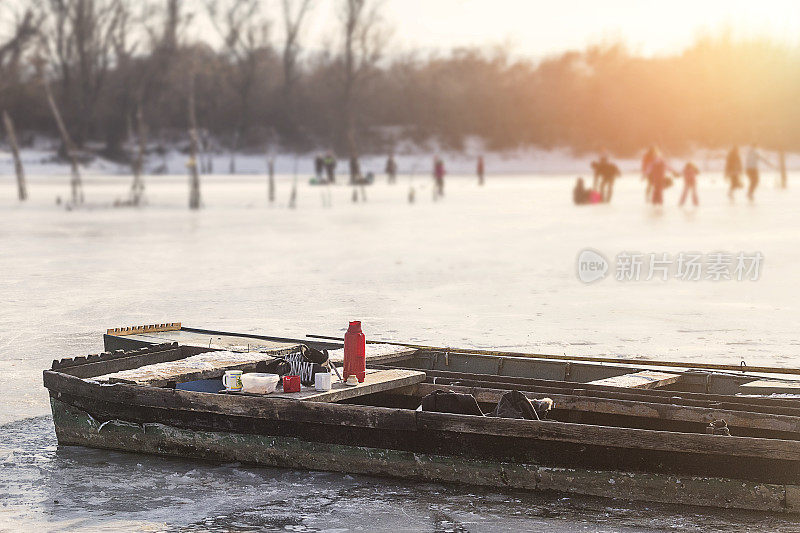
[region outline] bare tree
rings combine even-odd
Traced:
[[[12,155],[14,160],[18,189],[18,199],[24,202],[27,198],[27,190],[24,171],[19,151],[19,147],[13,122],[11,118],[5,110],[2,110],[2,117]]]
[[[189,208],[195,210],[200,208],[200,185],[198,163],[198,156],[200,139],[197,124],[195,101],[195,92],[194,75],[190,80],[190,86],[188,102],[188,115],[190,146],[190,158],[188,164],[190,181]]]
[[[295,90],[299,76],[298,67],[298,61],[300,50],[299,39],[304,20],[313,4],[312,0],[282,0],[283,14],[284,36],[282,55],[283,81],[281,89],[282,103],[280,110],[282,116],[280,118],[286,134],[291,138],[296,137],[298,129],[295,125],[295,107],[296,103]]]
[[[113,41],[117,28],[127,11],[124,0],[46,0],[41,3],[43,19],[41,38],[54,74],[61,84],[62,97],[67,103],[67,109],[76,109],[70,118],[75,124],[76,142],[79,147],[88,139],[100,96],[105,86],[108,71],[114,61],[113,54],[114,50]]]
[[[10,22],[11,32],[5,39],[0,40],[0,90],[6,85],[17,79],[22,56],[27,46],[34,38],[38,31],[39,20],[33,9],[28,8],[23,11],[14,10],[11,5],[0,5],[0,14],[6,15],[13,20]]]
[[[81,177],[76,153],[76,149],[66,127],[59,109],[53,96],[48,80],[43,78],[43,83],[48,103],[62,138],[64,149],[71,166],[71,189],[72,205],[81,205],[84,201],[84,196]]]
[[[0,9],[0,15],[10,14],[12,21],[10,25],[11,33],[4,39],[0,41],[0,93],[13,84],[19,83],[20,65],[23,54],[27,47],[33,40],[37,32],[38,20],[33,10],[29,8],[22,11],[15,10],[7,4]],[[27,198],[27,190],[24,171],[19,151],[19,146],[13,121],[7,111],[3,109],[2,117],[7,139],[13,156],[18,188],[18,199],[24,202]]]
[[[206,0],[206,6],[210,19],[224,41],[224,52],[234,66],[234,75],[231,81],[237,96],[237,115],[230,162],[230,173],[236,173],[235,156],[240,141],[250,124],[251,108],[251,100],[259,71],[260,56],[269,46],[268,40],[270,23],[263,11],[263,2],[259,0]]]
[[[142,177],[146,147],[146,139],[145,128],[141,106],[139,104],[136,111],[136,129],[137,147],[136,154],[132,159],[132,163],[133,179],[130,192],[130,201],[132,205],[137,206],[141,203],[144,195],[145,185]]]
[[[343,80],[342,84],[341,105],[344,121],[346,142],[350,165],[350,182],[354,183],[360,179],[359,155],[356,134],[356,119],[359,90],[359,84],[365,81],[366,74],[378,63],[385,45],[385,35],[380,32],[379,23],[378,2],[374,0],[342,0],[341,15],[343,37],[342,66]]]

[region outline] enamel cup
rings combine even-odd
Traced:
[[[325,391],[331,390],[331,374],[328,372],[318,372],[314,374],[315,382],[315,390],[320,392]]]
[[[222,379],[222,383],[227,391],[242,391],[242,376],[243,372],[240,370],[230,370],[226,371]]]

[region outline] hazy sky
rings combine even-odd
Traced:
[[[635,51],[646,55],[673,52],[688,46],[699,33],[718,33],[728,26],[735,36],[769,35],[777,40],[798,43],[800,34],[800,0],[503,0],[383,0],[383,13],[387,26],[393,27],[391,43],[404,49],[445,49],[466,45],[489,46],[508,43],[516,54],[536,57],[607,40],[623,40]],[[321,38],[335,19],[336,0],[318,0],[316,13],[308,28],[309,45]]]

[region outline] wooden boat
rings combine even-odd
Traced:
[[[583,361],[551,356],[368,344],[368,378],[356,388],[337,384],[330,392],[275,393],[263,396],[220,393],[220,376],[228,369],[253,370],[271,358],[297,351],[301,343],[330,350],[334,364],[341,356],[337,340],[301,339],[230,333],[165,324],[108,330],[103,354],[56,361],[43,377],[49,392],[59,445],[75,445],[203,459],[534,490],[546,490],[637,500],[794,513],[800,512],[800,401],[790,396],[798,390],[797,370],[751,367],[735,372],[693,364],[686,368],[636,362]],[[549,397],[556,403],[547,420],[521,420],[418,410],[422,398],[439,389],[471,394],[486,412],[512,389],[533,398]]]

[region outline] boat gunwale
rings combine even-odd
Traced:
[[[119,404],[235,416],[242,416],[270,420],[410,431],[431,430],[475,433],[616,447],[617,448],[761,458],[800,461],[800,441],[754,437],[727,436],[571,423],[548,420],[542,421],[506,419],[418,411],[406,409],[334,403],[301,401],[287,398],[234,396],[121,383],[107,384],[87,380],[53,370],[45,370],[43,374],[44,384],[56,397],[63,393]]]

